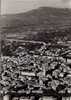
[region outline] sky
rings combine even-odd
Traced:
[[[0,14],[1,12],[1,0],[0,1]]]
[[[63,8],[71,8],[71,0],[2,0],[1,3],[1,14],[7,14],[18,13],[25,12],[30,10],[35,9],[39,7],[46,6],[54,7]]]

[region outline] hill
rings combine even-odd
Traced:
[[[24,37],[29,37],[26,39],[32,38],[30,39],[34,39],[34,36],[38,37],[40,33],[40,37],[42,33],[43,34],[42,37],[44,34],[44,32],[49,34],[48,38],[49,37],[51,37],[51,36],[50,32],[51,33],[59,32],[57,33],[61,35],[63,31],[63,36],[65,31],[65,34],[67,34],[66,32],[70,33],[71,25],[71,10],[69,9],[52,8],[46,7],[40,7],[40,8],[30,11],[26,13],[23,13],[11,15],[5,15],[0,17],[0,26],[2,30],[2,33],[17,34],[22,34],[26,36]]]

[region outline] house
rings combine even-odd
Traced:
[[[66,60],[67,64],[71,65],[71,50],[67,50],[69,51],[65,51],[62,55],[62,57]]]

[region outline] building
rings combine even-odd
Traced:
[[[65,60],[66,60],[67,64],[71,65],[71,50],[67,50],[69,51],[65,51],[62,55]]]

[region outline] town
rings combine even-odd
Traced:
[[[0,80],[0,94],[2,97],[2,99],[7,98],[7,100],[45,100],[67,100],[64,98],[68,97],[69,99],[70,100],[71,92],[71,54],[71,49],[70,44],[71,46],[71,41],[68,41],[64,42],[60,40],[58,40],[56,44],[42,42],[40,41],[28,41],[13,39],[7,39],[4,41],[5,40],[0,41],[2,42],[1,51],[1,60],[0,75],[1,73]]]

